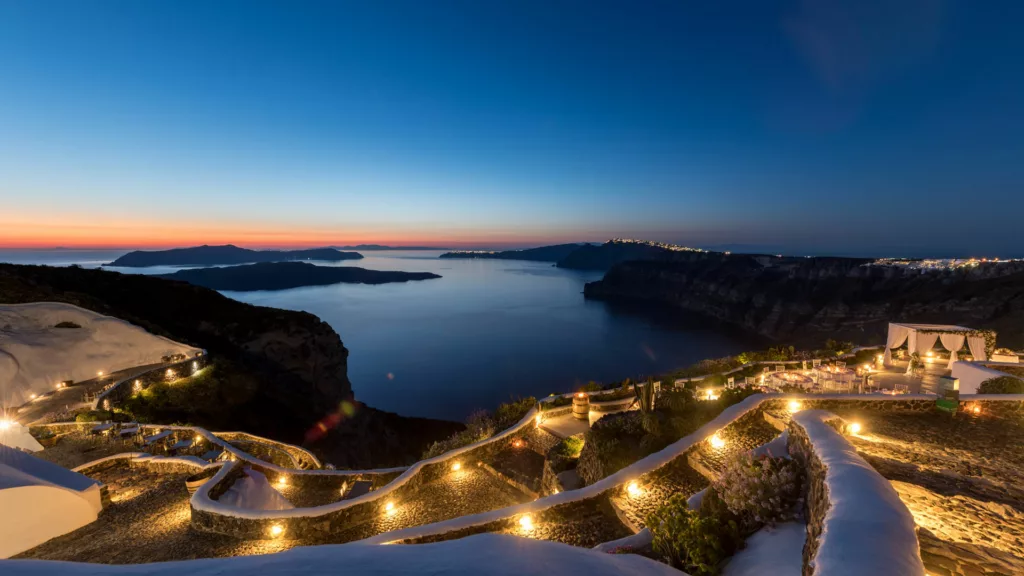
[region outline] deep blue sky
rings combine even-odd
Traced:
[[[797,253],[1024,255],[1019,223],[1024,210],[1024,2],[858,1],[644,2],[439,0],[344,2],[0,0],[0,245],[141,245],[228,241],[257,245],[369,241],[443,244],[519,245],[628,236],[708,246],[737,244]]]

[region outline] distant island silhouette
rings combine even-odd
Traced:
[[[441,254],[440,258],[452,259],[459,258],[482,259],[521,260],[547,262],[558,262],[572,253],[588,244],[571,243],[518,250],[494,251],[454,251]]]
[[[248,291],[265,290],[279,290],[309,286],[318,286],[344,283],[379,284],[441,278],[436,274],[425,272],[380,271],[353,267],[318,266],[304,262],[266,262],[237,266],[190,269],[157,276],[163,278],[183,281],[196,285],[217,290]]]
[[[423,246],[391,246],[375,244],[360,244],[356,245],[336,246],[331,246],[331,248],[342,250],[382,251],[391,250],[427,251],[432,250],[443,250],[446,248]]]
[[[322,248],[286,251],[280,250],[252,250],[230,245],[217,246],[201,245],[203,246],[155,251],[133,251],[104,266],[130,267],[226,265],[238,264],[303,260],[336,261],[362,259],[362,255],[356,252],[345,252],[332,248]]]

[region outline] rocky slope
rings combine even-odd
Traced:
[[[624,262],[611,268],[602,280],[587,284],[584,293],[587,298],[610,300],[634,300],[652,302],[700,313],[741,327],[755,333],[786,342],[816,345],[829,338],[871,343],[884,341],[888,321],[960,324],[976,328],[991,328],[999,331],[999,345],[1024,346],[1024,263],[986,264],[973,268],[929,273],[892,266],[864,266],[867,260],[844,258],[800,258],[714,253],[677,253],[661,260]]]
[[[250,305],[235,301],[207,288],[153,277],[97,270],[0,264],[0,304],[42,301],[65,302],[122,319],[160,335],[208,350],[213,359],[229,367],[230,378],[222,380],[225,390],[214,391],[223,407],[197,424],[216,430],[241,430],[289,442],[302,443],[309,429],[338,411],[343,402],[352,402],[352,390],[347,375],[347,350],[332,327],[311,314]],[[337,465],[356,467],[391,465],[407,461],[408,454],[419,454],[431,441],[446,437],[462,425],[425,419],[406,419],[355,404],[360,408],[351,416],[331,422],[335,429],[316,446],[322,456]]]
[[[628,261],[647,260],[669,258],[678,253],[665,245],[632,241],[612,240],[600,245],[585,245],[573,251],[563,258],[557,261],[556,267],[580,270],[596,270],[607,271],[617,264]]]
[[[492,252],[482,251],[461,251],[447,252],[439,256],[440,258],[485,259],[520,260],[547,262],[558,262],[582,247],[590,245],[573,243],[518,250],[496,251]]]

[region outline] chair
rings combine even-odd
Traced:
[[[727,380],[726,388],[730,389],[735,388],[735,378],[730,376]]]
[[[808,361],[805,360],[801,361],[801,370],[807,370],[807,362]]]
[[[775,372],[784,372],[785,370],[785,366],[783,365],[775,365]]]
[[[817,368],[820,367],[821,363],[821,360],[819,359],[813,359],[812,362],[812,366],[813,368]]]
[[[845,369],[846,365],[846,363],[842,361],[837,361],[836,363],[836,367],[841,370]]]
[[[746,386],[750,386],[755,385],[755,379],[756,378],[747,376],[748,377],[744,377],[744,383]]]
[[[910,390],[909,389],[909,385],[905,384],[901,384],[897,383],[894,387],[895,392],[899,394],[909,394]]]

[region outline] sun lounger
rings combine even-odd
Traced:
[[[174,444],[169,448],[172,450],[182,450],[187,449],[193,446],[193,438],[187,438],[189,439],[182,440]]]
[[[165,431],[154,435],[143,438],[143,445],[148,446],[152,445],[165,439],[170,436],[171,436],[172,432],[170,431]]]
[[[101,434],[110,430],[114,425],[113,423],[103,423],[95,426],[90,430],[91,434]]]
[[[200,458],[207,461],[213,461],[220,457],[224,450],[218,449],[214,449],[216,450],[211,450],[203,454]]]

